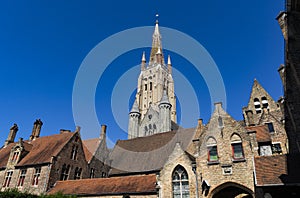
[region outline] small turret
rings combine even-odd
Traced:
[[[162,98],[159,104],[159,108],[160,112],[159,117],[160,115],[160,121],[161,125],[160,128],[160,132],[166,132],[171,130],[171,108],[172,106],[167,95],[166,90],[164,90]]]
[[[144,51],[142,55],[141,66],[141,71],[144,71],[146,68],[146,62],[145,53]]]
[[[133,138],[138,137],[139,129],[139,119],[141,115],[138,106],[136,99],[131,110],[129,114],[129,118],[128,133],[128,139],[129,139]]]
[[[168,71],[171,75],[172,71],[172,67],[170,55],[168,55],[168,60],[167,64],[168,68]]]

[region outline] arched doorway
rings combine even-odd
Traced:
[[[214,198],[253,198],[253,194],[255,194],[248,188],[239,184],[231,182],[228,182],[221,185],[214,189],[211,193],[211,197]]]

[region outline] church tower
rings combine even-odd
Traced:
[[[170,56],[168,56],[167,65],[165,63],[161,39],[161,33],[160,35],[158,20],[156,21],[153,37],[152,46],[150,54],[149,62],[147,65],[145,51],[142,55],[141,66],[141,71],[138,79],[137,92],[135,101],[132,109],[129,115],[128,134],[128,138],[140,137],[173,130],[178,128],[176,116],[176,100],[174,90],[174,81],[172,75],[172,65]],[[135,127],[137,122],[139,127]]]

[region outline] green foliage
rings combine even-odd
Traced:
[[[19,189],[6,189],[5,191],[1,192],[0,193],[0,198],[75,198],[78,196],[73,196],[65,195],[61,193],[57,193],[53,195],[35,195],[28,192],[21,192],[17,190]]]

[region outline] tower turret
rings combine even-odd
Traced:
[[[172,107],[171,103],[170,103],[167,95],[166,90],[164,90],[162,98],[159,104],[159,108],[160,126],[160,132],[166,132],[171,130],[171,117],[170,119],[171,113],[171,107]]]
[[[140,114],[141,116],[138,106],[136,99],[131,110],[129,114],[129,118],[128,131],[128,139],[135,138],[135,137],[139,137],[139,126]]]

